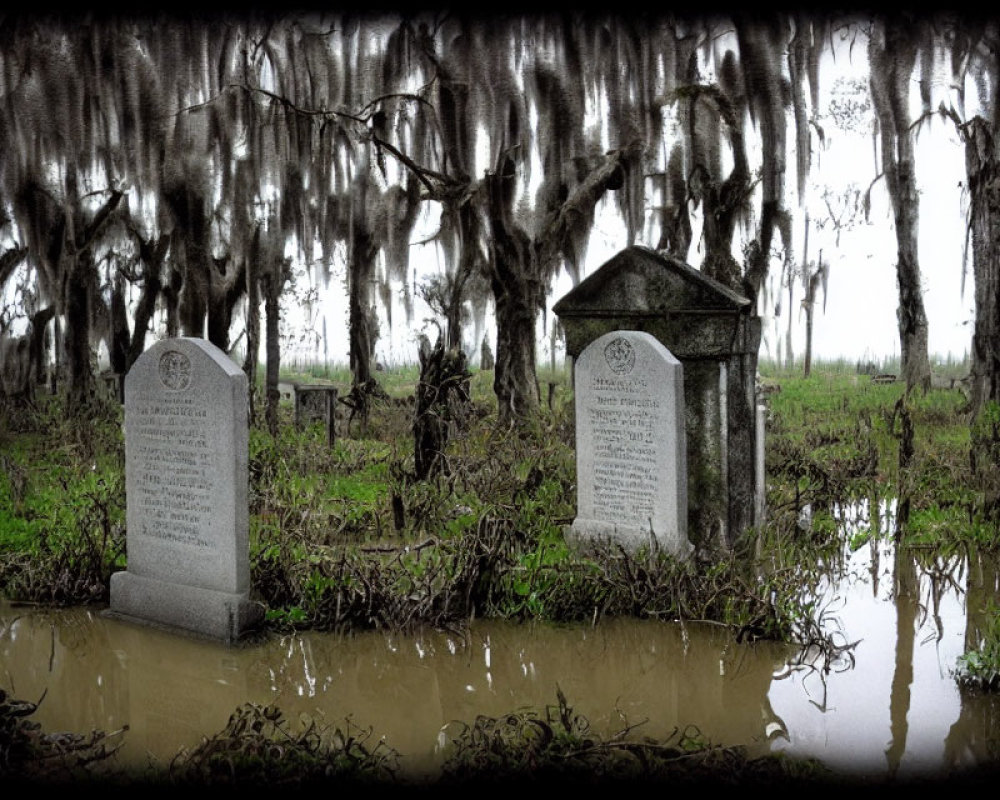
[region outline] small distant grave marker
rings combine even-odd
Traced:
[[[100,382],[101,390],[105,398],[113,402],[122,403],[124,399],[124,385],[123,376],[119,373],[108,371],[100,373]]]
[[[332,447],[335,442],[336,411],[338,396],[338,391],[336,387],[327,385],[294,385],[295,401],[295,425],[300,428],[318,421],[323,423],[326,432],[328,444]]]
[[[243,373],[223,351],[201,338],[175,338],[158,341],[139,358],[124,378],[127,523],[127,570],[111,575],[109,615],[174,628],[232,642],[259,620],[260,608],[249,600],[247,379]]]
[[[683,372],[680,362],[651,334],[625,330],[603,334],[584,349],[575,365],[577,484],[577,515],[566,537],[576,542],[598,539],[612,540],[633,551],[644,545],[658,546],[679,557],[687,557],[693,548],[687,537],[687,478]]]

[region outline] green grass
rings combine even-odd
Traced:
[[[583,564],[563,544],[562,529],[575,515],[576,492],[572,394],[568,370],[540,374],[543,410],[531,424],[515,430],[497,427],[492,371],[471,371],[471,391],[477,410],[465,430],[455,430],[447,445],[445,472],[422,482],[413,476],[412,406],[376,400],[366,436],[343,422],[332,449],[319,426],[296,431],[290,406],[282,405],[277,438],[256,425],[249,436],[251,569],[267,595],[272,618],[300,626],[370,623],[371,615],[357,620],[351,593],[366,581],[384,580],[385,624],[420,616],[405,610],[422,585],[424,611],[458,613],[474,597],[478,614],[568,620],[599,605],[614,612],[668,617],[704,589],[692,575],[659,564],[641,567],[658,575],[637,592],[634,575],[620,565]],[[765,570],[791,568],[800,578],[847,534],[832,512],[835,504],[910,498],[911,514],[901,543],[927,547],[997,547],[995,531],[978,514],[979,495],[969,477],[969,424],[962,414],[964,399],[959,390],[934,390],[905,398],[902,383],[878,384],[840,364],[817,364],[812,376],[764,377],[769,413],[766,446],[768,523],[759,533],[762,549],[772,548]],[[121,559],[117,540],[124,526],[123,459],[119,409],[93,429],[60,422],[55,408],[19,432],[5,432],[0,490],[0,552],[14,559],[0,566],[0,591],[11,591],[20,556],[51,558],[64,573],[83,561],[93,570],[91,588]],[[729,598],[723,606],[706,599],[698,615],[739,625],[763,613],[769,635],[786,636],[806,617],[790,596],[762,611],[756,606],[763,598],[720,593],[716,586],[710,596]],[[376,374],[397,397],[412,394],[418,374],[413,366]],[[899,465],[903,409],[914,425],[914,454],[908,466]],[[797,525],[798,510],[807,503],[813,507],[813,525],[804,534]],[[710,580],[734,580],[747,563],[728,565]],[[445,576],[456,586],[456,606],[434,594],[448,591]],[[549,378],[559,382],[552,410],[545,398]],[[428,548],[405,556],[395,549],[429,542]],[[45,594],[43,578],[18,590]],[[778,595],[797,591],[788,576]],[[756,579],[748,584],[756,595],[763,583]],[[391,553],[373,563],[370,552]],[[871,533],[853,532],[858,543]]]
[[[818,373],[828,376],[888,374],[898,376],[902,373],[899,357],[876,358],[872,357],[864,357],[854,360],[842,359],[833,359],[813,360],[810,373]],[[949,356],[934,355],[930,359],[932,375],[938,376],[943,379],[959,379],[968,376],[971,368],[969,355],[959,359]],[[758,364],[758,370],[763,378],[770,379],[804,377],[804,364],[801,357],[789,366],[769,358],[761,358]]]
[[[978,646],[968,651],[959,657],[957,675],[959,681],[974,688],[992,691],[1000,690],[1000,605],[991,600],[985,610],[984,621]]]

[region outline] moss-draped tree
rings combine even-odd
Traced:
[[[908,388],[928,389],[930,385],[930,368],[928,352],[928,323],[922,293],[918,248],[919,204],[910,101],[910,86],[920,50],[925,41],[922,35],[923,27],[910,14],[900,13],[876,17],[869,36],[870,81],[872,101],[878,123],[882,170],[893,210],[897,245],[896,271],[899,300],[897,315],[900,341],[901,371]]]

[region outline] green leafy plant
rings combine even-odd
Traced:
[[[958,681],[970,687],[993,691],[1000,690],[1000,606],[991,601],[984,613],[984,624],[981,634],[979,646],[962,654],[958,659],[956,674]]]

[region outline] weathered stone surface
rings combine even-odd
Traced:
[[[754,526],[759,530],[764,523],[766,512],[765,458],[765,446],[767,407],[764,403],[758,403],[756,407],[756,444],[755,459],[756,479],[754,517]]]
[[[683,370],[680,363],[652,334],[621,330],[602,335],[585,349],[574,366],[577,464],[577,515],[566,537],[575,542],[608,538],[633,551],[644,545],[660,547],[679,557],[687,557],[693,548],[687,537],[687,484]]]
[[[110,615],[187,631],[231,642],[256,623],[261,609],[249,600],[247,378],[225,353],[204,339],[178,338],[158,341],[137,360],[125,378],[125,425],[127,529],[127,570],[111,575]]]
[[[328,444],[332,447],[335,441],[335,435],[336,411],[338,399],[338,389],[331,385],[294,385],[295,419],[297,427],[307,426],[319,422],[323,424],[327,437]]]
[[[611,330],[641,330],[654,334],[681,361],[698,358],[720,359],[751,350],[756,353],[759,342],[759,320],[756,340],[747,324],[750,301],[681,261],[641,246],[634,246],[625,249],[610,259],[557,302],[552,308],[565,328],[567,355],[576,357],[590,341]]]
[[[755,382],[761,325],[750,301],[678,259],[636,245],[622,250],[559,300],[553,307],[565,331],[567,356],[577,359],[591,342],[612,331],[626,330],[650,333],[683,364],[688,476],[688,535],[696,547],[708,550],[731,548],[754,523],[756,499],[756,405]]]
[[[98,377],[98,389],[104,398],[110,401],[122,404],[124,397],[124,385],[123,376],[119,373],[107,370],[100,373]]]

